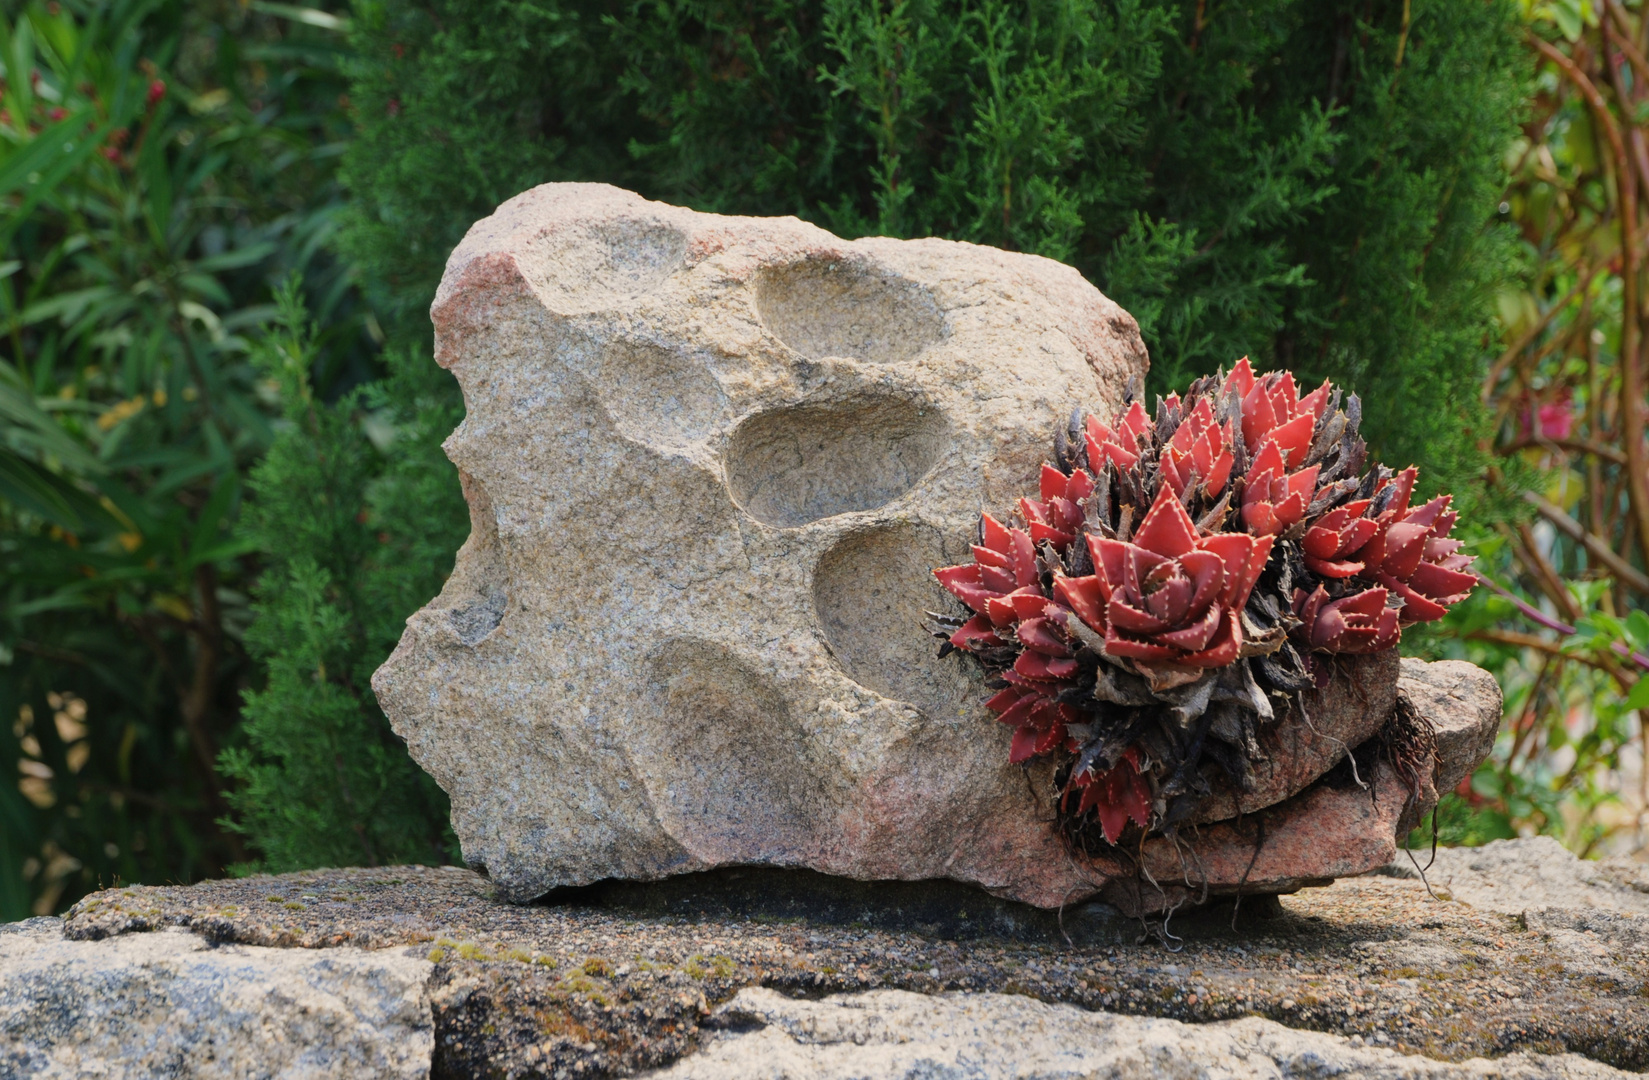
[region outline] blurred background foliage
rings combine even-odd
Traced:
[[[248,471],[269,449],[282,420],[281,389],[252,364],[253,346],[273,312],[270,281],[301,272],[320,331],[312,346],[314,383],[333,392],[376,371],[376,325],[347,267],[330,249],[343,203],[335,164],[351,132],[337,19],[272,4],[126,0],[14,5],[0,29],[0,197],[6,200],[0,279],[0,411],[4,414],[0,465],[0,756],[11,776],[0,788],[0,916],[54,910],[98,882],[200,878],[248,856],[242,836],[223,825],[229,811],[219,749],[237,741],[243,690],[262,680],[246,651],[252,587],[261,565],[255,536],[240,529]]]
[[[1649,237],[1649,23],[1642,5],[1613,0],[1523,2],[1524,50],[1533,76],[1519,135],[1504,151],[1509,184],[1496,211],[1518,230],[1522,275],[1497,298],[1501,348],[1482,375],[1480,396],[1488,415],[1481,435],[1494,454],[1488,482],[1521,496],[1527,507],[1482,538],[1480,570],[1495,582],[1449,619],[1449,650],[1497,671],[1507,692],[1507,722],[1493,757],[1443,810],[1444,838],[1470,842],[1531,831],[1552,832],[1581,853],[1642,850],[1649,788],[1641,710],[1649,707],[1649,574],[1649,445],[1645,441],[1645,250]]]
[[[845,235],[944,235],[1068,260],[1140,318],[1160,391],[1244,354],[1361,391],[1376,449],[1459,494],[1496,583],[1417,648],[1478,659],[1502,673],[1514,722],[1495,758],[1443,809],[1444,836],[1462,840],[1544,829],[1583,847],[1620,831],[1638,745],[1633,652],[1649,651],[1649,617],[1634,614],[1649,531],[1638,529],[1628,453],[1643,428],[1617,357],[1641,351],[1622,299],[1633,286],[1619,225],[1648,171],[1634,61],[1609,31],[1644,53],[1640,7],[1482,0],[379,0],[286,4],[256,0],[65,0],[21,6],[1,30],[0,197],[7,202],[0,266],[0,586],[0,763],[17,762],[0,785],[0,919],[59,909],[101,881],[189,880],[239,869],[455,859],[443,800],[388,729],[366,683],[412,612],[440,588],[469,523],[440,441],[463,414],[455,383],[430,360],[427,309],[447,253],[471,223],[523,188],[554,180],[606,181],[707,211],[797,215]],[[1548,51],[1593,74],[1599,107]],[[1625,163],[1616,162],[1598,109],[1615,114]],[[1528,488],[1567,519],[1521,499]]]

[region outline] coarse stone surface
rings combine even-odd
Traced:
[[[1599,861],[1580,861],[1552,837],[1535,837],[1526,839],[1493,841],[1479,848],[1440,848],[1433,863],[1428,853],[1420,853],[1418,868],[1406,860],[1393,865],[1391,873],[1417,875],[1421,867],[1432,886],[1478,908],[1514,914],[1548,909],[1596,910],[1649,916],[1649,865],[1621,858]]]
[[[0,1077],[129,1080],[165,1077],[222,1080],[277,1076],[297,1078],[427,1077],[434,1039],[429,983],[434,964],[400,950],[370,951],[349,947],[315,951],[213,942],[177,928],[97,942],[66,939],[56,918],[0,927]]]
[[[1438,764],[1434,780],[1437,791],[1450,792],[1491,753],[1502,715],[1503,697],[1497,681],[1485,670],[1469,663],[1449,660],[1430,662],[1405,657],[1401,662],[1397,690],[1436,731]]]
[[[745,988],[716,1012],[716,1019],[738,1029],[710,1037],[698,1053],[650,1076],[665,1080],[767,1080],[771,1078],[971,1080],[978,1077],[1069,1078],[1073,1080],[1215,1077],[1232,1080],[1333,1076],[1358,1080],[1566,1080],[1617,1078],[1630,1075],[1575,1055],[1514,1054],[1495,1061],[1475,1059],[1456,1064],[1417,1059],[1385,1048],[1348,1046],[1343,1038],[1290,1029],[1269,1020],[1250,1018],[1193,1026],[1174,1020],[1138,1018],[1043,1003],[1023,996],[988,993],[927,996],[899,990],[880,990],[815,1000],[792,998],[764,988]]]
[[[1195,823],[1223,821],[1270,807],[1303,790],[1341,760],[1350,751],[1376,735],[1389,718],[1397,697],[1400,661],[1395,648],[1369,656],[1349,655],[1334,658],[1334,676],[1325,687],[1306,690],[1277,722],[1259,725],[1258,739],[1264,759],[1254,764],[1254,785],[1248,792],[1237,791],[1216,767],[1207,767],[1213,793],[1203,799],[1188,821]]]
[[[448,794],[464,855],[510,901],[611,878],[648,880],[731,865],[795,866],[857,879],[951,879],[1050,909],[1100,895],[1140,912],[1205,893],[1284,889],[1385,863],[1404,824],[1436,797],[1424,768],[1407,799],[1321,787],[1318,778],[1383,726],[1395,699],[1395,657],[1346,658],[1308,708],[1264,732],[1272,756],[1250,792],[1211,798],[1194,837],[1150,847],[1145,862],[1186,882],[1139,893],[1133,865],[1072,858],[1052,827],[1052,763],[1021,770],[1007,761],[1011,730],[990,720],[980,673],[957,657],[942,660],[919,626],[924,610],[955,610],[930,570],[965,559],[978,512],[1033,490],[1052,432],[1075,407],[1107,413],[1148,363],[1134,320],[1067,267],[1039,257],[941,240],[840,239],[802,221],[702,215],[601,185],[556,184],[523,193],[474,226],[451,257],[433,308],[437,358],[463,386],[467,417],[446,443],[472,512],[472,532],[442,593],[415,616],[372,684],[395,729]]]
[[[724,869],[649,882],[610,882],[557,892],[535,906],[502,903],[486,878],[458,869],[333,870],[168,888],[137,887],[94,894],[65,916],[63,934],[90,950],[179,926],[217,945],[306,955],[401,955],[432,965],[427,988],[434,1037],[433,1077],[533,1077],[622,1075],[691,1064],[698,1053],[737,1053],[737,1038],[774,1027],[793,1041],[806,1008],[759,997],[767,1021],[738,993],[759,988],[798,998],[830,998],[844,1010],[877,1011],[870,990],[944,996],[929,1026],[957,1032],[977,1010],[970,995],[996,994],[1110,1015],[1087,1021],[1061,1010],[1049,1014],[1046,1074],[982,1067],[977,1076],[1057,1075],[1057,1044],[1117,1048],[1116,1075],[1131,1075],[1126,1042],[1181,1044],[1180,1075],[1218,1075],[1212,1063],[1241,1052],[1283,1076],[1488,1076],[1494,1071],[1468,1059],[1488,1057],[1505,1076],[1609,1075],[1600,1068],[1649,1070],[1649,913],[1631,906],[1642,872],[1631,863],[1586,864],[1544,842],[1519,840],[1475,851],[1443,851],[1428,873],[1435,898],[1403,857],[1386,872],[1280,897],[1252,897],[1169,919],[1131,920],[1099,902],[1048,912],[948,881],[869,883],[775,868]],[[1465,900],[1497,880],[1528,883],[1530,906]],[[1018,1051],[1006,1028],[981,1028],[977,1039],[1002,1061]],[[1182,1021],[1188,1029],[1122,1025],[1119,1016]],[[787,1060],[820,1061],[838,1051],[802,1046]],[[0,964],[0,994],[10,993],[10,971]],[[1568,1053],[1601,1063],[1590,1075]],[[1358,1043],[1406,1055],[1363,1054]],[[1456,1073],[1432,1067],[1438,1061],[1464,1063]]]
[[[930,569],[963,560],[981,507],[1004,507],[1033,487],[1052,432],[1076,405],[1109,412],[1148,362],[1134,319],[1068,267],[1044,258],[944,240],[841,239],[794,218],[739,218],[695,213],[602,185],[552,183],[516,196],[474,226],[452,255],[432,309],[436,357],[461,383],[467,416],[444,446],[461,473],[473,530],[441,595],[410,619],[400,646],[372,680],[380,701],[417,761],[447,790],[464,856],[515,901],[610,877],[652,878],[730,864],[794,865],[862,879],[951,877],[1046,906],[1094,891],[1061,853],[1036,790],[1007,759],[1011,731],[987,720],[981,676],[956,658],[943,663],[920,626],[924,610],[951,610]]]

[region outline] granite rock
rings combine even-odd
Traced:
[[[1515,915],[1546,909],[1598,910],[1649,917],[1649,865],[1627,857],[1595,861],[1580,859],[1553,838],[1542,836],[1510,840],[1497,840],[1476,848],[1439,848],[1434,859],[1428,856],[1415,865],[1406,859],[1392,865],[1388,872],[1400,876],[1425,877],[1437,891],[1473,906]]]
[[[698,1053],[649,1076],[664,1080],[849,1080],[871,1076],[887,1080],[1142,1080],[1149,1077],[1215,1077],[1244,1080],[1334,1076],[1348,1080],[1617,1080],[1632,1075],[1576,1055],[1513,1054],[1495,1060],[1433,1061],[1374,1046],[1351,1045],[1342,1037],[1291,1029],[1265,1019],[1253,1018],[1191,1026],[1175,1020],[1130,1017],[1038,1002],[1025,996],[986,993],[928,996],[890,989],[813,1000],[790,998],[767,989],[747,988],[718,1010],[715,1018],[734,1030],[709,1039]]]
[[[58,919],[40,919],[0,928],[0,1076],[47,1079],[86,1077],[129,1080],[163,1077],[234,1080],[257,1077],[426,1078],[435,1038],[428,985],[433,966],[424,958],[347,947],[315,951],[214,943],[182,930],[127,936],[101,942],[65,940]]]
[[[981,678],[955,658],[942,663],[919,626],[923,611],[949,609],[930,568],[960,561],[981,508],[1003,506],[1033,487],[1053,429],[1075,405],[1110,410],[1148,362],[1134,319],[1067,267],[1043,258],[943,240],[840,239],[800,220],[721,217],[664,205],[603,185],[553,184],[520,194],[474,226],[452,255],[432,310],[438,359],[461,383],[467,416],[446,443],[472,511],[472,532],[441,595],[411,618],[399,647],[372,680],[380,701],[417,761],[448,791],[463,853],[515,901],[610,877],[651,878],[737,863],[795,865],[858,878],[952,877],[1047,906],[1084,891],[1021,770],[1008,764],[1009,731],[983,714]]]
[[[1438,763],[1434,780],[1438,792],[1451,791],[1490,755],[1499,727],[1503,703],[1502,692],[1494,677],[1484,670],[1466,662],[1445,660],[1430,663],[1407,657],[1401,661],[1398,692],[1436,731]]]
[[[609,878],[646,880],[729,865],[799,866],[861,880],[951,878],[1050,909],[1104,894],[1136,913],[1184,899],[1170,889],[1131,901],[1141,877],[1125,859],[1074,859],[1051,827],[1052,764],[1009,765],[1010,730],[990,721],[980,674],[959,658],[941,659],[918,625],[923,611],[951,609],[930,570],[962,560],[978,513],[1034,489],[1052,431],[1074,406],[1108,411],[1148,363],[1134,320],[1069,268],[1045,259],[948,241],[842,240],[797,220],[700,215],[601,185],[558,184],[527,191],[475,225],[451,257],[433,308],[437,360],[457,376],[467,416],[446,443],[470,507],[473,530],[442,593],[415,616],[372,686],[415,759],[447,790],[464,856],[514,902]],[[1436,799],[1428,774],[1405,801],[1385,790],[1322,788],[1321,777],[1383,727],[1397,697],[1396,655],[1339,658],[1329,685],[1264,733],[1271,759],[1249,792],[1218,791],[1192,820],[1194,839],[1149,845],[1146,874],[1169,871],[1191,892],[1278,891],[1383,865],[1407,819]],[[1475,702],[1451,697],[1445,677],[1427,703],[1471,713],[1449,722],[1477,737]]]
[[[920,1057],[941,1077],[960,1056],[978,1056],[978,1076],[1055,1075],[1071,1050],[1098,1075],[1151,1076],[1133,1065],[1147,1056],[1167,1075],[1214,1075],[1245,1060],[1269,1076],[1612,1076],[1649,1067],[1649,913],[1629,908],[1642,867],[1559,858],[1547,841],[1515,841],[1441,855],[1433,871],[1476,866],[1453,876],[1457,900],[1436,872],[1433,887],[1393,871],[1141,923],[1096,902],[1054,913],[994,898],[956,882],[864,882],[778,868],[740,868],[559,891],[535,906],[500,902],[486,879],[464,870],[409,867],[327,870],[168,887],[131,886],[90,895],[65,917],[0,930],[19,944],[0,953],[1,1075],[39,1076],[42,1042],[63,1052],[109,1044],[100,1032],[155,996],[156,970],[131,979],[133,956],[196,957],[201,963],[245,965],[271,986],[292,985],[291,972],[412,966],[427,976],[422,999],[408,990],[406,1011],[431,1017],[433,1042],[396,1007],[350,1006],[356,1019],[423,1057],[432,1080],[628,1076],[658,1068],[743,1075],[765,1037],[773,1064],[802,1062],[788,1075],[827,1075],[838,1067],[883,1076]],[[279,1033],[293,1024],[280,995],[244,996],[245,978],[221,999],[155,1028],[155,1041],[201,1048],[256,1042],[259,1025]],[[278,1044],[245,1076],[304,1075]],[[875,1017],[901,1019],[909,1050],[888,1045]],[[218,1044],[201,1043],[200,1015],[220,1017]],[[1464,896],[1498,881],[1506,892],[1490,906]],[[54,979],[72,992],[55,996],[41,969],[72,955]],[[168,1075],[108,1057],[113,1075]],[[102,989],[84,1008],[64,1008],[89,985]],[[861,1059],[840,1035],[864,1036]],[[1047,1071],[1013,1073],[1014,1059]]]

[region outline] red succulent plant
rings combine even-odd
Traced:
[[[1055,580],[1055,595],[1088,628],[1103,636],[1105,654],[1134,660],[1143,670],[1165,665],[1196,668],[1220,667],[1237,660],[1243,641],[1240,613],[1272,547],[1272,539],[1236,533],[1201,535],[1171,488],[1165,484],[1130,542],[1088,535],[1094,574],[1075,578],[1061,577]]]
[[[1350,502],[1329,511],[1316,520],[1305,532],[1301,540],[1304,564],[1311,572],[1326,578],[1343,579],[1359,573],[1365,569],[1365,563],[1355,557],[1380,528],[1374,520],[1362,516],[1372,500],[1363,499]]]
[[[980,543],[972,546],[975,562],[934,571],[937,579],[976,614],[949,636],[950,644],[964,651],[1016,647],[1020,650],[1012,665],[1000,674],[1009,685],[986,702],[1002,722],[1017,728],[1009,757],[1014,764],[1053,750],[1065,737],[1064,724],[1080,720],[1075,711],[1054,701],[1077,669],[1072,649],[1043,615],[1049,600],[1042,590],[1034,545],[1028,532],[1005,526],[988,515],[981,517]]]
[[[1377,587],[1360,591],[1337,600],[1331,600],[1325,588],[1320,585],[1309,594],[1303,589],[1295,589],[1293,597],[1293,612],[1302,624],[1300,633],[1311,649],[1325,652],[1348,653],[1374,653],[1396,645],[1400,635],[1399,614],[1396,609],[1386,607],[1387,589]]]
[[[1234,460],[1225,431],[1216,421],[1208,398],[1202,397],[1186,416],[1164,448],[1160,463],[1163,476],[1176,495],[1182,497],[1193,478],[1197,479],[1209,496],[1217,496],[1222,491],[1231,472]]]
[[[1241,397],[1241,427],[1245,444],[1251,451],[1260,448],[1262,441],[1276,441],[1287,453],[1285,465],[1291,468],[1300,464],[1305,457],[1315,426],[1325,412],[1332,388],[1326,380],[1318,389],[1301,398],[1291,372],[1271,373],[1265,376],[1255,376],[1245,356],[1236,365],[1224,384],[1224,390]]]
[[[1256,535],[1273,535],[1289,530],[1303,519],[1316,489],[1319,467],[1314,465],[1290,475],[1286,470],[1284,448],[1275,439],[1268,439],[1252,463],[1246,476],[1242,502],[1242,517],[1250,532]]]
[[[1417,508],[1408,507],[1418,470],[1412,465],[1390,481],[1391,497],[1375,520],[1377,530],[1357,554],[1364,564],[1362,575],[1382,584],[1403,602],[1402,622],[1434,621],[1446,614],[1447,608],[1463,599],[1476,584],[1476,575],[1465,572],[1475,557],[1458,554],[1463,542],[1447,537],[1459,515],[1448,508],[1453,496],[1441,495]]]
[[[996,629],[1013,625],[1017,618],[1015,603],[1046,602],[1041,591],[1034,544],[1026,531],[1006,527],[986,513],[981,519],[979,543],[972,545],[975,562],[935,570],[934,574],[941,584],[976,614],[950,636],[950,643],[958,649],[969,650],[982,646],[999,646],[1005,644]]]
[[[1079,467],[1068,476],[1047,463],[1042,466],[1040,485],[1041,500],[1019,499],[1020,510],[1028,525],[1030,538],[1037,544],[1047,541],[1062,551],[1071,543],[1080,527],[1084,516],[1081,504],[1094,490],[1095,477]]]
[[[1111,769],[1098,772],[1085,770],[1071,778],[1062,800],[1068,813],[1070,796],[1080,791],[1080,798],[1074,813],[1078,815],[1094,810],[1106,840],[1114,845],[1130,819],[1142,827],[1149,826],[1151,807],[1151,790],[1140,768],[1141,757],[1137,748],[1129,747]]]
[[[1089,466],[1096,471],[1108,463],[1118,469],[1130,468],[1140,460],[1139,440],[1150,438],[1152,425],[1141,403],[1135,400],[1111,426],[1107,426],[1091,415],[1087,419],[1085,429]]]
[[[1068,751],[1075,751],[1076,744],[1068,735],[1067,725],[1080,722],[1081,718],[1075,708],[1055,701],[1055,695],[1070,685],[1056,681],[1042,683],[1029,681],[1016,685],[1011,685],[998,692],[985,703],[996,714],[999,721],[1015,728],[1010,750],[1010,763],[1017,764],[1064,746]]]
[[[995,692],[986,704],[1014,732],[1008,757],[1013,764],[1054,753],[1071,754],[1059,806],[1068,819],[1095,820],[1106,842],[1116,844],[1130,821],[1149,830],[1155,805],[1172,822],[1174,800],[1195,797],[1198,763],[1183,758],[1202,753],[1240,783],[1255,750],[1252,724],[1275,716],[1265,696],[1298,693],[1314,681],[1308,653],[1372,653],[1393,647],[1405,624],[1438,618],[1475,584],[1459,541],[1448,538],[1457,517],[1447,495],[1410,508],[1416,471],[1363,470],[1367,449],[1357,434],[1362,404],[1325,384],[1303,396],[1288,371],[1256,375],[1245,357],[1232,371],[1160,401],[1154,421],[1136,399],[1109,422],[1077,413],[1056,441],[1056,462],[1042,467],[1038,497],[1018,500],[1022,529],[983,515],[971,563],[933,571],[941,584],[969,608],[967,619],[938,616],[947,645],[979,658]],[[1172,710],[1174,731],[1199,722],[1203,734],[1187,742],[1152,740],[1153,711]]]

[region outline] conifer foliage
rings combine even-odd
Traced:
[[[367,458],[360,491],[396,490],[368,509],[371,535],[402,554],[403,589],[353,593],[360,633],[327,666],[370,726],[381,723],[363,677],[388,654],[400,621],[435,592],[467,527],[454,474],[436,447],[461,412],[456,387],[429,362],[427,309],[447,255],[471,224],[520,191],[546,181],[605,181],[701,211],[798,215],[843,235],[944,236],[1066,259],[1139,318],[1159,381],[1176,384],[1244,352],[1377,390],[1363,429],[1389,453],[1426,463],[1453,481],[1472,472],[1472,385],[1504,252],[1484,228],[1499,193],[1498,161],[1518,95],[1506,5],[1435,0],[1262,0],[1238,6],[1187,0],[775,0],[662,0],[629,8],[590,0],[364,0],[355,7],[356,68],[350,98],[359,130],[343,166],[353,199],[342,245],[365,269],[407,369],[380,401],[411,422],[389,454]],[[255,849],[299,853],[322,773],[279,749],[296,746],[317,711],[281,711],[269,697],[253,708],[269,772],[242,797],[243,821]],[[297,599],[374,577],[384,549],[343,543],[316,560],[329,584],[288,560],[263,580],[263,611],[303,612]],[[311,672],[329,632],[318,607],[312,621],[267,637],[271,671]],[[324,509],[276,499],[269,484],[261,534],[277,546]],[[357,437],[319,427],[311,453]],[[1267,490],[1268,513],[1289,513],[1288,493]],[[1199,442],[1176,449],[1196,468]]]
[[[1406,0],[894,0],[666,0],[622,9],[594,0],[370,0],[357,8],[358,74],[351,93],[361,131],[345,165],[354,198],[346,243],[399,293],[417,336],[445,258],[470,224],[519,191],[546,181],[605,181],[712,213],[794,214],[843,235],[943,236],[1066,260],[1138,318],[1153,358],[1152,389],[1162,393],[1241,355],[1360,388],[1370,405],[1363,432],[1384,454],[1445,469],[1456,488],[1476,468],[1470,426],[1494,288],[1506,267],[1505,248],[1483,228],[1494,214],[1520,89],[1514,14],[1507,3]]]
[[[223,772],[237,783],[230,794],[238,828],[254,841],[262,867],[280,871],[323,865],[380,865],[399,862],[445,862],[451,855],[444,794],[412,762],[378,709],[369,687],[370,674],[400,635],[401,612],[417,606],[439,588],[460,535],[462,503],[445,483],[437,439],[460,419],[447,403],[431,399],[432,366],[403,363],[393,355],[388,383],[353,392],[332,405],[316,399],[310,388],[315,329],[308,321],[292,282],[278,292],[279,323],[260,343],[254,359],[281,389],[286,423],[253,475],[248,531],[266,557],[246,646],[266,667],[267,683],[246,697],[241,744],[223,752]],[[376,410],[384,447],[374,446],[360,417]],[[419,521],[403,520],[409,501]]]

